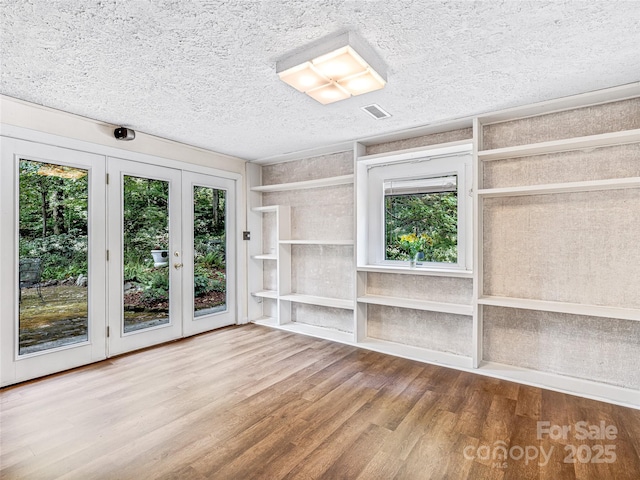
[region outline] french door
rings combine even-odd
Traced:
[[[237,316],[236,293],[236,227],[235,184],[233,180],[189,172],[183,172],[182,179],[183,211],[182,219],[183,243],[183,315],[184,337],[236,323]]]
[[[0,356],[0,384],[6,385],[60,371],[106,358],[105,332],[106,328],[105,281],[106,277],[105,250],[105,160],[103,156],[3,137],[0,184],[1,225],[0,236],[0,342],[2,349]]]
[[[109,279],[109,356],[176,339],[182,337],[182,324],[180,315],[181,287],[183,279],[183,270],[181,228],[181,170],[143,164],[115,158],[108,158],[109,185],[108,190],[109,244],[108,257]],[[158,260],[153,260],[152,251],[161,252]]]
[[[108,190],[109,228],[109,355],[122,353],[236,323],[235,266],[235,182],[231,180],[164,167],[152,166],[115,158],[108,158],[108,169],[110,182]]]
[[[236,277],[236,193],[234,180],[9,138],[0,137],[1,154],[0,175],[0,385],[7,385],[94,362],[111,356],[237,323]]]

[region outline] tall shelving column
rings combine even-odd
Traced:
[[[632,389],[635,381],[620,361],[621,352],[633,356],[638,343],[616,341],[616,329],[637,333],[640,309],[631,289],[638,281],[638,276],[629,259],[637,258],[634,250],[625,250],[620,243],[607,244],[608,232],[612,228],[616,238],[630,239],[638,227],[637,216],[614,206],[627,202],[632,210],[637,205],[640,180],[636,161],[640,142],[638,85],[635,96],[606,97],[596,93],[582,96],[594,100],[580,105],[573,99],[563,99],[542,105],[482,116],[474,123],[476,180],[475,199],[475,284],[474,288],[476,364],[481,373],[598,399],[638,406],[637,390]],[[574,349],[590,344],[588,336],[600,335],[600,347],[582,358],[566,354],[560,339],[570,337]],[[512,283],[504,283],[505,271],[503,265],[528,274],[512,277]],[[608,263],[589,239],[605,238],[601,244],[611,259]],[[535,335],[512,336],[512,329],[526,330],[530,326],[537,326]],[[521,245],[523,259],[513,259],[511,244]],[[597,206],[603,201],[614,208],[608,216]],[[523,354],[526,338],[540,339],[529,343],[533,354]],[[553,129],[554,122],[570,126],[558,134]],[[549,250],[545,244],[561,246],[560,250]],[[612,270],[620,279],[610,282]],[[483,333],[487,331],[487,342],[483,346]],[[527,225],[518,222],[527,215]]]
[[[281,292],[290,290],[291,280],[291,250],[289,245],[279,240],[290,238],[290,206],[265,206],[261,207],[255,207],[251,210],[262,214],[275,213],[275,238],[271,240],[276,244],[275,252],[266,252],[251,256],[252,261],[275,262],[276,266],[276,286],[275,290],[262,289],[251,292],[252,297],[256,297],[264,299],[271,299],[276,301],[276,315],[273,317],[264,313],[259,318],[255,318],[251,320],[270,325],[288,323],[290,319],[290,309],[280,301]],[[263,275],[263,269],[256,269],[255,274]]]
[[[430,344],[424,335],[420,340],[405,341],[408,336],[421,334],[408,330],[410,326],[431,321],[443,331],[447,328],[455,329],[454,325],[466,325],[457,329],[458,333],[466,328],[465,334],[472,336],[474,309],[471,296],[472,272],[441,269],[413,269],[397,266],[370,264],[367,253],[369,228],[368,223],[368,171],[372,166],[394,162],[406,162],[425,157],[469,151],[471,140],[455,140],[447,142],[377,154],[367,155],[365,146],[357,143],[354,147],[356,183],[354,198],[357,212],[355,222],[357,241],[355,256],[356,266],[355,280],[356,290],[356,307],[354,313],[355,336],[359,345],[365,348],[417,360],[465,368],[472,368],[474,359],[473,350],[467,340],[462,347],[457,337],[452,337],[451,342],[445,345]],[[404,320],[393,327],[398,335],[387,336],[390,330],[382,325],[388,319],[380,320],[381,311],[403,316]],[[468,292],[468,298],[462,300],[463,294],[454,298],[443,284],[450,281],[455,282]],[[406,286],[406,292],[392,288],[393,281]],[[387,279],[385,288],[380,289],[380,282],[383,277]],[[430,287],[439,293],[423,294]],[[379,337],[372,331],[377,328]]]
[[[263,225],[263,219],[265,214],[271,214],[275,215],[277,225],[280,214],[280,210],[278,206],[261,206],[251,208],[251,212],[259,214],[261,218],[260,222],[256,222],[256,230],[258,230],[254,235],[254,239],[258,241],[259,248],[258,253],[250,254],[249,273],[249,278],[251,282],[250,301],[258,302],[260,306],[259,310],[254,304],[249,310],[250,314],[249,320],[265,324],[276,324],[279,317],[278,313],[272,314],[269,312],[265,312],[265,299],[276,302],[276,312],[277,312],[277,306],[278,288],[276,283],[276,289],[264,289],[264,266],[265,262],[275,262],[277,268],[279,268],[279,255],[276,247],[273,252],[265,251],[262,233]]]
[[[282,241],[291,239],[291,211],[290,206],[280,205],[277,207],[275,237],[278,260],[276,271],[277,285],[277,325],[283,325],[291,322],[291,308],[290,303],[284,302],[281,298],[284,292],[289,292],[291,288],[291,245]]]
[[[301,239],[291,239],[291,209],[288,204],[268,207],[256,207],[253,211],[276,212],[275,238],[277,255],[276,266],[277,289],[274,291],[254,292],[254,296],[263,296],[277,301],[276,317],[251,319],[255,322],[288,330],[305,333],[349,343],[353,343],[353,334],[343,332],[332,332],[326,328],[292,322],[292,304],[295,303],[340,309],[353,310],[355,302],[351,299],[334,298],[300,293],[293,291],[291,266],[292,260],[292,247],[298,245],[351,247],[355,244],[353,240],[326,240],[305,238]],[[255,185],[249,188],[253,192],[261,193],[282,192],[352,184],[354,176],[349,174],[303,181],[266,185]],[[263,258],[266,262],[271,253],[264,253],[252,258],[256,259]]]
[[[483,357],[483,316],[482,306],[478,303],[478,299],[482,296],[483,288],[482,268],[483,262],[483,230],[482,197],[478,196],[478,191],[482,188],[483,182],[483,165],[478,156],[478,152],[483,149],[482,132],[482,125],[476,117],[473,121],[473,210],[473,270],[474,274],[473,279],[473,318],[472,347],[472,363],[474,368],[479,368]]]
[[[358,159],[366,155],[366,146],[358,142],[354,142],[354,156],[353,160],[354,182],[354,224],[353,228],[354,234],[354,253],[353,257],[354,271],[354,318],[353,325],[355,342],[362,342],[366,340],[367,336],[367,322],[368,304],[362,302],[358,302],[358,298],[366,295],[367,281],[367,273],[358,271],[359,258],[364,255],[364,250],[360,253],[359,246],[366,235],[366,217],[358,214],[360,204],[366,204],[366,197],[358,187],[358,181],[366,181],[366,178],[360,178],[362,173],[358,167]]]

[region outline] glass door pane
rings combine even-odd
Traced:
[[[89,193],[88,170],[32,160],[20,159],[19,164],[19,327],[18,354],[23,355],[89,341],[88,307],[88,248],[89,244],[88,219]]]
[[[123,300],[123,329],[126,333],[169,323],[170,282],[169,273],[169,181],[123,175],[123,267],[124,277]]]
[[[195,317],[226,311],[226,266],[227,262],[226,253],[225,227],[226,211],[226,191],[210,187],[193,186],[194,244],[194,272],[193,281],[194,299],[193,303]]]

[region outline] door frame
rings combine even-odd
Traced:
[[[4,153],[3,140],[8,139],[22,140],[48,146],[94,154],[106,157],[115,157],[146,164],[150,166],[162,166],[229,179],[235,182],[236,218],[236,317],[236,324],[248,323],[247,311],[248,297],[246,286],[247,276],[247,242],[240,242],[246,223],[246,197],[245,164],[239,170],[242,174],[205,165],[209,154],[216,155],[221,159],[227,156],[187,145],[183,145],[167,140],[150,137],[148,141],[142,133],[132,145],[127,145],[128,149],[114,147],[116,141],[113,137],[114,126],[91,120],[81,119],[67,113],[71,125],[81,126],[78,122],[82,123],[80,134],[85,131],[92,138],[96,138],[95,131],[101,132],[105,137],[104,143],[94,143],[56,134],[4,123],[0,123],[0,152]],[[14,252],[11,256],[0,256],[0,289],[14,288],[12,271],[17,266],[17,259]],[[6,218],[12,218],[13,199],[5,187],[7,181],[4,177],[0,181],[0,217],[4,222]],[[15,379],[12,365],[7,365],[0,357],[0,387],[23,381]],[[142,152],[156,149],[159,141],[167,142],[167,154],[175,158],[163,157]],[[13,251],[0,234],[0,251]],[[13,332],[4,332],[0,321],[0,346],[6,335],[13,335]],[[80,135],[71,129],[56,129],[72,135]],[[182,156],[193,159],[194,163],[176,159]],[[241,158],[227,157],[231,160],[242,162]],[[90,123],[85,128],[84,122]],[[106,288],[105,296],[109,294]],[[16,306],[11,306],[12,312]]]

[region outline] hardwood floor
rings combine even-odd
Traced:
[[[270,479],[543,479],[640,479],[640,411],[629,409],[380,354],[348,346],[253,325],[228,328],[2,390],[0,394],[0,478],[7,479]],[[579,439],[583,420],[592,426],[609,426],[609,439]],[[564,438],[543,433],[538,439],[538,421],[548,422],[553,435],[564,425],[572,430]],[[508,450],[504,463],[492,455],[500,453],[500,445]],[[573,450],[577,463],[564,463]]]

